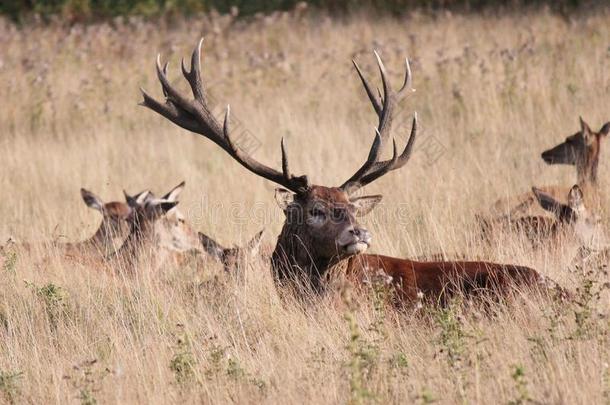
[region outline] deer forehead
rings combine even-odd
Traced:
[[[322,202],[328,205],[346,205],[351,204],[347,193],[339,188],[333,187],[316,186],[312,186],[307,195],[306,198],[307,201],[318,202],[318,203]]]

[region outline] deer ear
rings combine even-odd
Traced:
[[[570,208],[565,205],[559,202],[551,195],[535,187],[532,187],[532,191],[537,199],[541,207],[546,210],[554,214],[557,218],[561,219],[562,215]]]
[[[198,236],[201,244],[203,248],[209,255],[218,260],[222,260],[223,254],[225,248],[219,244],[215,240],[200,232],[199,231]]]
[[[610,122],[606,122],[602,127],[599,132],[600,136],[601,135],[607,136],[610,131]]]
[[[104,204],[102,200],[97,196],[93,193],[83,188],[82,187],[80,191],[83,200],[88,207],[95,209],[99,211],[103,211]]]
[[[160,208],[163,213],[166,213],[172,209],[177,205],[178,205],[178,202],[174,201],[163,201],[161,202],[154,205],[156,205]]]
[[[141,206],[146,202],[152,201],[153,196],[150,191],[146,190],[137,194],[133,196],[129,195],[126,191],[122,191],[124,192],[125,199],[128,205],[132,208],[139,206]]]
[[[149,191],[145,191],[136,195],[134,198],[137,205],[142,205],[146,203],[150,202],[154,200],[154,198],[153,194]]]
[[[123,189],[124,196],[127,203],[129,207],[134,208],[138,206],[136,199],[129,194],[124,190]]]
[[[579,121],[581,126],[581,130],[584,134],[586,132],[591,132],[591,130],[589,126],[584,120],[581,115],[580,117],[579,115]]]
[[[294,195],[292,192],[282,188],[277,188],[275,191],[275,196],[276,202],[281,209],[285,212],[290,204],[294,201]]]
[[[246,248],[249,254],[253,257],[257,255],[260,249],[263,233],[264,235],[264,229],[260,231],[247,243]]]
[[[185,181],[182,181],[180,184],[175,187],[165,195],[161,198],[168,201],[177,201],[177,199],[181,193],[184,189],[185,185]]]
[[[584,208],[584,196],[582,191],[578,185],[574,185],[570,191],[568,195],[568,204],[571,209],[575,211],[578,211]]]
[[[355,215],[359,217],[363,216],[369,213],[382,199],[382,195],[373,195],[371,196],[365,196],[356,198],[351,200],[351,202],[355,207],[356,210]]]
[[[583,119],[582,117],[579,117],[581,128],[581,132],[588,143],[591,139],[591,135],[593,135],[593,132],[589,126]]]

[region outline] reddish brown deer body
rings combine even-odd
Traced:
[[[421,300],[429,302],[442,304],[456,294],[465,294],[469,296],[477,296],[497,294],[505,295],[520,287],[557,288],[559,293],[567,296],[568,294],[532,269],[524,266],[507,265],[478,261],[424,262],[420,262],[378,255],[363,254],[350,258],[346,272],[347,278],[358,285],[367,284],[380,277],[386,278],[394,288],[400,303],[407,303]]]
[[[100,212],[102,215],[102,221],[94,234],[90,237],[82,241],[76,242],[58,242],[54,241],[49,243],[28,242],[18,243],[11,242],[7,247],[15,248],[19,250],[31,251],[37,247],[43,249],[50,247],[57,249],[57,253],[68,258],[100,258],[117,250],[129,234],[129,226],[127,220],[132,210],[125,202],[119,202],[115,201],[105,203],[100,197],[82,187],[81,192],[81,196],[84,202],[88,207]]]
[[[97,196],[93,193],[83,188],[82,187],[81,192],[82,199],[88,207],[99,211],[102,215],[102,222],[93,236],[86,240],[81,242],[64,244],[67,255],[99,254],[104,255],[108,254],[118,249],[126,238],[129,233],[129,227],[127,220],[131,212],[131,208],[124,202],[111,202],[105,203]]]
[[[282,141],[282,169],[279,171],[259,163],[233,143],[229,127],[229,107],[226,113],[223,126],[219,124],[213,116],[207,103],[207,97],[200,74],[201,41],[192,54],[190,71],[182,64],[183,74],[190,85],[194,99],[187,98],[172,86],[167,76],[167,64],[163,68],[157,58],[157,72],[165,97],[165,103],[159,102],[143,91],[144,105],[187,130],[200,134],[214,142],[249,171],[285,187],[277,191],[276,198],[287,216],[272,258],[272,267],[279,285],[291,281],[302,282],[318,291],[321,286],[321,281],[330,269],[350,258],[387,261],[388,267],[400,269],[404,272],[413,271],[420,274],[433,273],[440,279],[451,269],[462,275],[477,274],[484,268],[495,273],[495,277],[504,278],[530,285],[540,278],[534,270],[528,269],[513,271],[515,267],[489,263],[466,262],[428,264],[424,266],[415,262],[378,256],[356,256],[366,251],[371,241],[371,236],[367,229],[358,223],[357,218],[369,212],[381,200],[381,196],[353,197],[354,192],[391,171],[401,168],[407,163],[411,154],[417,131],[417,120],[414,118],[410,137],[402,153],[398,154],[395,141],[391,160],[380,160],[382,147],[389,139],[392,120],[397,104],[411,89],[410,69],[407,62],[404,84],[397,93],[390,86],[385,68],[377,54],[377,62],[381,75],[383,92],[377,95],[354,63],[369,99],[378,117],[377,133],[367,159],[351,178],[338,187],[328,187],[310,184],[306,176],[295,176],[291,174],[285,147]],[[356,259],[352,259],[351,273],[358,267]],[[474,277],[473,282],[478,283],[479,277]]]

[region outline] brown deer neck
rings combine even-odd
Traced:
[[[338,257],[324,258],[315,256],[315,249],[310,238],[302,232],[298,225],[292,225],[286,222],[280,234],[274,251],[271,260],[275,281],[281,284],[287,282],[296,281],[314,289],[314,291],[321,292],[323,279],[330,270],[344,260]]]
[[[154,237],[154,227],[152,221],[141,220],[130,224],[130,232],[129,234],[119,249],[115,252],[113,256],[122,260],[125,260],[129,263],[133,264],[137,259],[144,249],[144,247],[152,241]]]
[[[81,243],[83,247],[106,253],[111,253],[117,249],[125,239],[125,230],[115,231],[103,221],[102,223],[96,232],[90,238],[85,240]],[[116,244],[118,238],[122,239]]]
[[[588,185],[597,185],[597,173],[599,161],[599,145],[595,146],[594,144],[591,151],[587,150],[584,158],[578,161],[576,166],[577,172],[577,183],[582,187]]]

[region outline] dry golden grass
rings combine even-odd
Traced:
[[[408,99],[398,120],[406,123],[417,109],[422,129],[414,159],[405,168],[366,188],[367,193],[384,193],[384,205],[363,221],[374,234],[373,252],[406,257],[443,251],[532,266],[572,290],[579,288],[586,302],[567,306],[529,297],[519,304],[499,306],[494,317],[456,306],[443,311],[397,311],[379,308],[373,295],[351,310],[327,300],[304,307],[278,298],[266,264],[253,265],[244,284],[225,279],[217,266],[167,268],[160,274],[148,274],[144,265],[135,279],[124,279],[40,251],[7,253],[0,279],[0,401],[23,403],[144,403],[211,402],[264,403],[427,402],[592,404],[610,401],[609,295],[594,296],[608,277],[595,267],[569,272],[568,267],[577,246],[571,242],[533,253],[522,241],[509,239],[491,248],[480,245],[472,218],[498,197],[546,184],[570,185],[576,180],[573,168],[545,165],[538,154],[577,130],[579,113],[596,128],[608,120],[610,85],[609,15],[579,16],[570,21],[542,13],[523,16],[491,17],[414,16],[404,20],[353,17],[346,20],[278,18],[230,27],[204,19],[157,25],[137,22],[72,28],[44,27],[18,29],[4,22],[0,28],[0,81],[4,100],[0,112],[0,152],[3,164],[0,238],[27,240],[81,239],[91,234],[100,219],[82,203],[77,190],[84,185],[108,200],[119,199],[124,188],[133,192],[149,187],[160,193],[184,179],[188,182],[180,207],[195,227],[227,244],[244,241],[265,225],[268,243],[273,243],[283,217],[273,201],[273,185],[246,172],[210,142],[186,132],[139,106],[139,85],[159,95],[153,65],[158,51],[170,62],[170,74],[178,80],[179,62],[205,34],[204,71],[220,110],[229,101],[236,119],[263,144],[255,155],[262,161],[278,165],[280,136],[286,138],[294,172],[307,173],[317,184],[334,185],[344,180],[366,157],[376,122],[349,59],[354,58],[373,76],[373,48],[381,52],[397,86],[406,55],[412,60],[415,94]],[[600,169],[602,188],[607,186],[609,169],[604,149]],[[408,134],[394,130],[401,144]],[[432,147],[443,149],[437,160]]]

